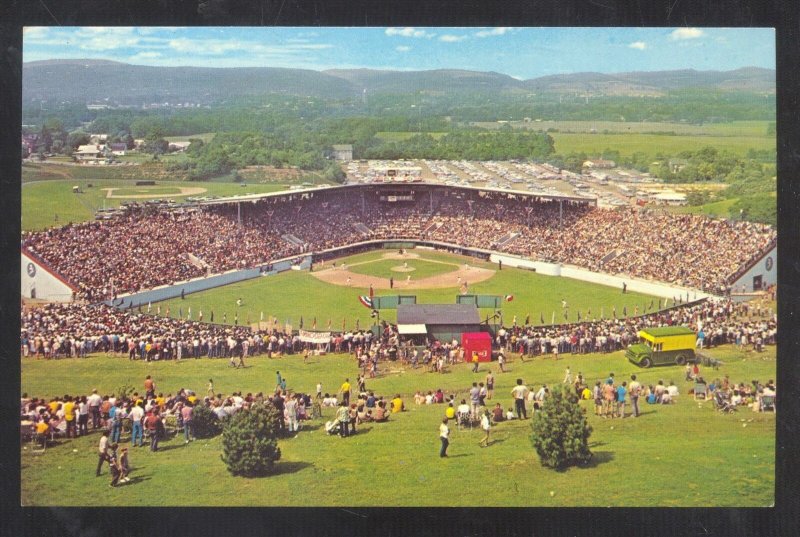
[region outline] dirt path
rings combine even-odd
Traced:
[[[187,196],[205,193],[207,189],[200,187],[180,187],[180,194],[166,194],[160,193],[129,195],[115,195],[112,193],[122,187],[118,187],[116,188],[105,188],[101,190],[107,191],[106,199],[113,199],[154,198],[162,198],[176,196]],[[134,188],[132,187],[123,187],[126,188]]]
[[[394,279],[394,290],[441,288],[458,288],[465,282],[471,284],[484,281],[490,278],[495,274],[494,270],[475,267],[468,264],[458,265],[457,269],[446,274],[417,279],[400,276]],[[348,270],[346,265],[344,270],[340,266],[334,267],[327,267],[321,270],[315,270],[311,274],[319,280],[336,285],[368,289],[371,284],[374,289],[390,289],[390,280],[386,278],[355,273]],[[406,260],[421,257],[417,254],[411,253],[402,254],[394,253],[386,253],[381,258]],[[426,262],[437,262],[456,266],[455,264],[425,259]]]

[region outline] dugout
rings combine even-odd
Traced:
[[[407,336],[425,336],[443,341],[461,340],[463,333],[479,332],[481,329],[478,309],[474,305],[458,304],[398,304],[397,309],[397,324],[399,334]]]

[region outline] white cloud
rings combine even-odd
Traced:
[[[696,39],[704,36],[705,34],[701,29],[695,28],[678,28],[669,34],[670,39],[675,40]]]
[[[399,46],[395,47],[395,50],[399,52],[407,52],[411,50],[413,48],[409,46],[400,45],[402,46]]]
[[[427,32],[424,30],[411,27],[400,28],[390,27],[385,30],[385,34],[388,36],[396,36],[418,38],[432,38],[437,34]]]
[[[128,62],[132,63],[143,62],[141,61],[148,62],[153,60],[157,60],[163,57],[161,53],[153,51],[144,51],[136,54],[128,58]]]
[[[451,43],[454,42],[458,42],[467,39],[467,36],[465,36],[461,35],[461,36],[449,34],[446,34],[439,37],[439,41]]]
[[[151,35],[156,33],[165,32],[169,32],[173,33],[185,29],[185,27],[137,27],[136,30],[141,35]]]
[[[48,34],[49,28],[47,27],[23,27],[23,35],[25,40],[46,38]]]
[[[510,27],[497,27],[492,29],[486,30],[482,30],[475,33],[475,36],[480,38],[494,36],[499,36],[503,35],[513,29]]]
[[[634,49],[640,50],[644,50],[647,48],[647,44],[645,42],[641,41],[637,41],[629,44],[628,47]]]

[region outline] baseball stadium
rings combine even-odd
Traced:
[[[595,198],[449,184],[401,176],[389,166],[373,181],[193,201],[129,203],[99,219],[23,233],[21,244],[21,418],[22,500],[24,505],[86,505],[86,492],[97,489],[92,505],[377,506],[768,506],[774,502],[776,229],[764,224],[658,211],[640,206],[599,207]],[[545,469],[531,443],[531,419],[544,410],[554,385],[574,393],[592,431],[587,461],[560,471]],[[278,456],[264,476],[251,480],[227,471],[226,424],[262,402],[275,411]],[[191,419],[201,407],[220,426],[215,434],[203,434]],[[110,445],[125,450],[125,467],[106,464]],[[671,334],[680,327],[690,340],[668,356]],[[606,403],[605,385],[630,388]],[[450,447],[440,441],[443,417]]]

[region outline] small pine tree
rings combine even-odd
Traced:
[[[550,396],[546,398],[540,411],[534,414],[532,422],[532,443],[538,454],[542,465],[551,468],[561,468],[572,464],[588,462],[592,455],[588,447],[588,439],[592,430],[574,392],[557,384],[551,390]]]
[[[281,452],[277,445],[278,419],[282,419],[277,409],[269,402],[253,404],[249,409],[242,409],[225,421],[223,428],[223,460],[232,474],[250,477],[266,475],[272,470],[275,461],[280,460]]]
[[[195,437],[200,438],[209,438],[219,435],[222,429],[222,425],[216,414],[209,408],[202,403],[193,408],[192,417],[192,424]]]

